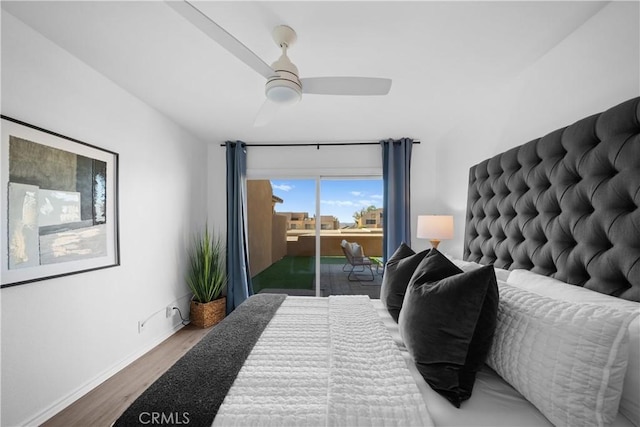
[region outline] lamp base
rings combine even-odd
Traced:
[[[430,242],[433,248],[436,249],[437,249],[440,242],[440,240],[430,240]]]

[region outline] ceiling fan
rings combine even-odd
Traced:
[[[296,33],[291,27],[284,25],[277,26],[273,31],[272,35],[275,42],[282,50],[281,56],[270,66],[232,35],[191,4],[186,1],[165,1],[170,7],[243,62],[267,79],[265,88],[266,100],[255,119],[254,126],[266,125],[275,115],[278,109],[282,106],[295,104],[301,99],[303,93],[308,94],[366,96],[388,94],[391,86],[391,80],[386,78],[358,77],[317,77],[300,79],[297,67],[291,62],[287,55],[287,50],[297,39]]]

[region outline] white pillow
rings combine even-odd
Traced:
[[[462,260],[454,258],[448,255],[447,254],[447,258],[449,258],[452,262],[455,265],[459,268],[464,272],[466,272],[474,270],[482,267],[484,266],[480,264],[475,262]]]
[[[555,425],[580,426],[603,426],[614,421],[617,415],[627,363],[629,334],[628,330],[629,324],[636,315],[601,305],[572,303],[546,297],[499,282],[500,297],[494,341],[487,362],[500,376],[508,382],[533,404]]]
[[[494,267],[495,272],[496,276],[496,279],[502,281],[507,281],[512,271],[508,270]]]
[[[446,255],[457,267],[466,272],[482,267],[483,265],[475,262],[456,259],[448,255]],[[494,270],[496,275],[496,279],[499,280],[506,281],[509,276],[511,271],[500,268],[494,267]]]
[[[522,289],[528,290],[544,296],[571,302],[592,303],[614,308],[632,313],[640,313],[640,303],[629,301],[592,291],[579,286],[571,285],[561,281],[526,270],[514,270],[508,278],[507,283]],[[628,365],[625,377],[620,407],[620,412],[628,418],[635,426],[640,426],[640,315],[629,324],[629,348]]]

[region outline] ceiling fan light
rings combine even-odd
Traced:
[[[266,88],[266,95],[268,99],[275,103],[283,105],[296,104],[301,98],[301,90],[292,84],[286,84],[286,81],[280,81],[276,84],[275,82],[269,82],[273,84],[268,84]]]

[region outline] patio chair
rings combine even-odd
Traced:
[[[347,277],[349,281],[374,281],[374,274],[372,268],[372,262],[369,257],[365,257],[361,246],[356,243],[351,243],[343,240],[341,244],[342,249],[347,261],[343,267],[343,271],[348,271],[349,273]],[[361,278],[363,272],[364,274],[368,268],[371,278],[369,278],[367,273],[366,278]]]

